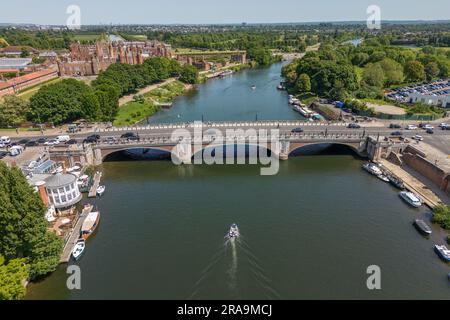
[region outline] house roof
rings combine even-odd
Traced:
[[[22,76],[16,77],[4,82],[0,82],[0,90],[3,89],[16,85],[20,85],[21,84],[41,77],[57,72],[56,70],[52,69],[48,68],[50,69],[46,69],[30,73]]]

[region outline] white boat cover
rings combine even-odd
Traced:
[[[99,212],[90,212],[83,223],[81,230],[84,231],[90,231],[93,227],[96,221],[99,214]]]

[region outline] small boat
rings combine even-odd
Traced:
[[[228,76],[233,74],[233,71],[231,70],[227,70],[225,71],[221,73],[220,72],[220,76],[225,77],[223,76]]]
[[[404,190],[405,188],[405,186],[402,180],[392,175],[390,175],[386,176],[388,177],[390,183],[397,188],[401,190]]]
[[[381,180],[385,182],[389,182],[389,181],[388,177],[384,176],[386,175],[380,174],[376,176]]]
[[[97,194],[98,196],[102,196],[105,191],[106,188],[103,184],[101,187],[100,185],[97,189]]]
[[[405,191],[403,191],[399,193],[399,196],[407,203],[412,206],[416,208],[420,207],[422,204],[422,202],[420,198],[413,193],[411,192]]]
[[[439,257],[443,260],[447,262],[450,262],[450,250],[444,245],[435,245],[434,248]]]
[[[239,237],[240,233],[239,235],[239,230],[236,224],[233,223],[230,227],[228,234],[228,238],[230,239],[234,239],[238,237]]]
[[[418,231],[425,235],[430,235],[432,234],[432,230],[431,229],[424,221],[420,219],[416,219],[413,224],[415,224],[414,225]]]
[[[81,237],[86,240],[90,237],[95,230],[99,223],[100,219],[100,212],[96,211],[97,212],[90,212],[87,216],[82,225],[81,230]]]
[[[72,255],[75,260],[77,260],[80,258],[84,251],[85,247],[85,240],[81,238],[82,239],[78,239],[72,251]]]
[[[256,85],[252,85],[251,88],[253,90],[257,89],[256,88]]]
[[[363,165],[363,169],[372,174],[378,176],[378,175],[382,175],[382,171],[381,170],[378,166],[373,163],[370,163],[370,162]]]

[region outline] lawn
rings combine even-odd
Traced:
[[[74,40],[77,41],[95,41],[101,38],[103,36],[100,34],[75,34],[74,36]]]
[[[38,92],[38,91],[42,86],[57,83],[59,82],[63,79],[59,78],[55,78],[28,88],[19,92],[18,96],[28,101],[34,94]]]
[[[168,103],[173,101],[173,99],[185,92],[184,84],[179,81],[175,81],[175,82],[170,83],[159,88],[153,90],[145,94],[144,95],[145,98],[149,98],[154,101],[161,103]]]
[[[114,121],[114,126],[125,126],[132,125],[152,115],[158,111],[159,107],[148,101],[142,102],[138,102],[132,101],[120,107]]]

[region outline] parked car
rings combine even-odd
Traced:
[[[301,128],[295,128],[290,131],[293,133],[302,133],[304,130]]]
[[[15,156],[17,156],[21,154],[24,150],[23,146],[15,146],[11,147],[9,151],[10,155],[14,157]]]
[[[416,135],[411,138],[417,141],[423,141],[423,137],[420,135]]]
[[[6,151],[0,151],[0,159],[2,159],[8,155],[10,153]]]
[[[11,140],[10,139],[8,136],[3,136],[1,137],[0,138],[0,147],[6,147],[10,145],[11,144]]]
[[[358,129],[362,127],[358,124],[354,123],[349,123],[351,124],[348,124],[347,128],[356,129]]]

